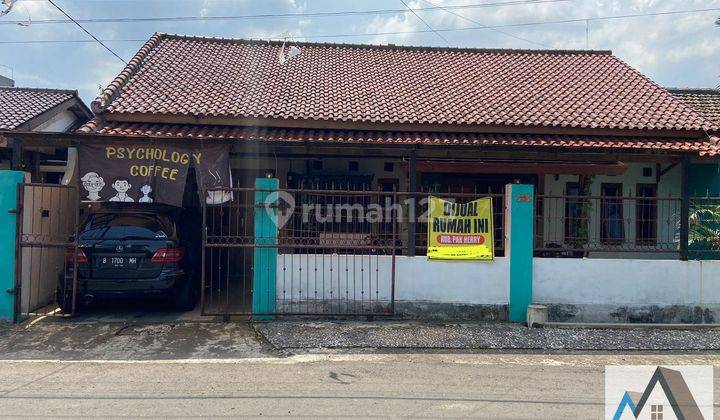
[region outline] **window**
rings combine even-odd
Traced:
[[[637,186],[636,217],[636,242],[639,244],[651,245],[657,243],[657,201],[654,199],[657,194],[657,186],[653,184],[638,184]],[[654,198],[645,200],[639,198]]]
[[[394,170],[394,163],[392,162],[384,162],[384,171],[387,172],[393,172]]]
[[[565,201],[565,221],[564,232],[565,242],[573,244],[577,242],[583,235],[584,237],[583,231],[582,200],[578,198],[570,198],[572,197],[580,197],[580,187],[579,183],[573,182],[566,183],[566,190],[565,194],[567,197]]]
[[[351,171],[358,171],[359,169],[359,162],[357,161],[350,161],[348,167],[350,172]]]
[[[322,170],[323,168],[323,162],[320,160],[314,160],[316,161],[312,161],[312,166],[313,170]]]
[[[601,242],[607,244],[613,244],[617,245],[622,243],[624,239],[623,206],[622,190],[622,183],[603,183],[601,187]]]
[[[663,405],[651,405],[651,420],[663,420]]]
[[[114,213],[95,213],[86,222],[82,230],[81,239],[126,239],[131,237],[141,239],[154,239],[172,237],[174,236],[174,224],[168,217],[161,215]]]

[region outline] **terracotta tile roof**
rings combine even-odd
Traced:
[[[720,124],[720,89],[700,89],[678,88],[668,88],[671,94],[680,99],[691,107],[698,111],[706,117],[718,124]]]
[[[0,129],[10,130],[15,129],[38,116],[62,103],[77,97],[77,91],[12,87],[0,87]]]
[[[358,129],[375,124],[449,125],[475,127],[542,127],[583,129],[686,130],[709,130],[715,125],[607,51],[559,51],[497,50],[307,43],[296,43],[303,53],[281,65],[278,59],[281,42],[220,39],[161,34],[156,34],[142,48],[123,71],[94,103],[96,112],[104,102],[113,119],[147,118],[141,114],[170,116],[183,123],[205,118],[303,120],[319,124],[350,123]]]
[[[411,145],[415,144],[445,146],[463,145],[470,146],[506,146],[511,147],[540,146],[562,148],[610,149],[615,150],[654,150],[695,153],[706,156],[714,156],[719,154],[718,138],[702,139],[690,139],[647,137],[591,136],[567,135],[454,133],[440,132],[412,132],[302,129],[296,128],[255,128],[236,126],[215,126],[114,122],[104,125],[96,118],[83,128],[82,132],[113,136],[171,138],[188,138],[200,140],[232,140],[239,141],[252,140],[286,142],[312,142],[328,144],[342,143],[403,145]]]

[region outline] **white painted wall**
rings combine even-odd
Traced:
[[[277,275],[277,298],[285,300],[322,299],[352,298],[370,300],[389,300],[391,295],[392,256],[384,256],[321,254],[279,254],[278,258]],[[432,261],[423,256],[414,257],[396,256],[396,301],[429,301],[447,303],[478,304],[506,304],[508,300],[508,274],[509,266],[507,258],[497,258],[494,262]]]
[[[636,184],[654,184],[656,180],[656,167],[654,162],[652,163],[628,163],[626,172],[620,175],[598,175],[594,176],[591,186],[591,195],[596,196],[600,195],[602,183],[623,183],[625,195],[636,195]],[[680,197],[681,170],[679,165],[677,165],[661,177],[658,187],[658,196],[665,197]],[[578,182],[578,175],[558,175],[557,181],[554,175],[546,175],[544,181],[544,195],[564,195],[566,182]],[[652,175],[648,177],[643,176],[643,168],[652,168]],[[663,162],[661,166],[663,169],[669,166],[671,162]]]
[[[76,122],[78,118],[72,111],[66,109],[54,116],[50,119],[37,127],[35,127],[32,131],[53,132],[65,132],[69,130]]]
[[[568,259],[534,258],[533,302],[549,304],[600,305],[681,305],[700,306],[720,303],[720,261],[680,261],[658,260],[596,259]]]
[[[720,304],[720,261],[685,261],[651,260],[535,258],[533,265],[534,274],[533,287],[534,302],[548,304],[595,305],[653,305],[662,306],[677,305],[698,306]],[[300,301],[308,298],[327,299],[352,298],[353,292],[358,299],[389,300],[392,268],[392,256],[368,256],[308,254],[304,255],[279,254],[278,258],[277,277],[277,299]],[[396,256],[396,301],[407,301],[487,305],[508,303],[509,262],[508,258],[498,258],[493,262],[432,261],[423,256],[414,257]]]
[[[398,300],[409,301],[434,301],[448,303],[479,304],[507,304],[508,296],[509,262],[507,258],[496,258],[493,262],[463,261],[445,261],[429,260],[423,256],[416,257],[397,257],[397,283],[396,294]]]

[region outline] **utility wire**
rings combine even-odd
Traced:
[[[91,37],[113,55],[125,64],[127,65],[127,62],[99,39],[94,35],[86,29],[61,8],[52,0],[46,0],[56,8],[70,20],[75,23],[78,27]]]
[[[421,17],[411,8],[408,5],[405,1],[406,0],[400,0],[405,7],[411,11],[413,15],[419,19],[426,27],[434,33],[440,38],[449,46],[451,46],[450,42],[448,41],[446,37],[445,37],[434,29]]]
[[[483,27],[487,26],[475,20],[448,9],[442,6],[437,5],[427,0],[421,0],[424,2],[434,7],[436,7],[453,15],[462,19]],[[541,43],[524,38],[496,28],[488,28],[496,32],[516,39],[536,45],[546,48],[550,48],[549,46]]]
[[[120,23],[197,21],[238,20],[268,19],[281,18],[316,18],[373,15],[394,14],[403,13],[406,9],[375,9],[377,10],[357,11],[319,12],[295,13],[269,14],[243,15],[209,16],[189,16],[132,18],[128,17],[112,18],[98,18],[76,19],[80,23]],[[460,5],[453,5],[443,6],[447,9],[469,9],[511,6],[567,2],[572,0],[511,0],[513,1]],[[65,24],[70,22],[62,19],[44,19],[35,21],[32,24]],[[415,8],[416,11],[423,11],[436,12],[441,10],[436,7]],[[16,24],[24,21],[0,21],[0,24]]]
[[[584,23],[587,21],[604,21],[654,16],[683,14],[720,11],[720,8],[711,8],[709,9],[679,10],[678,11],[656,12],[637,14],[579,18],[530,22],[524,22],[496,25],[491,25],[460,28],[434,29],[437,32],[454,32],[495,29],[538,26],[559,24],[576,23]],[[410,31],[392,31],[368,33],[358,33],[306,35],[298,38],[309,39],[345,38],[358,37],[365,37],[385,35],[397,35],[408,34],[429,33],[434,32],[429,30],[414,30]],[[0,41],[0,44],[42,44],[65,43],[81,43],[96,42],[89,40],[22,40],[18,41]],[[102,42],[146,42],[147,38],[141,39],[103,39]]]

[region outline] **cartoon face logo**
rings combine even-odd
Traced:
[[[143,195],[138,201],[142,203],[152,203],[153,199],[149,196],[152,191],[152,187],[151,186],[146,184],[141,187],[140,190]]]
[[[117,177],[110,186],[117,191],[117,194],[108,201],[115,202],[134,202],[134,199],[127,195],[127,191],[132,188],[128,178],[122,177]]]
[[[95,172],[87,172],[81,179],[82,184],[84,188],[88,193],[87,199],[91,201],[98,201],[100,198],[99,192],[105,187],[105,183],[102,177]]]

